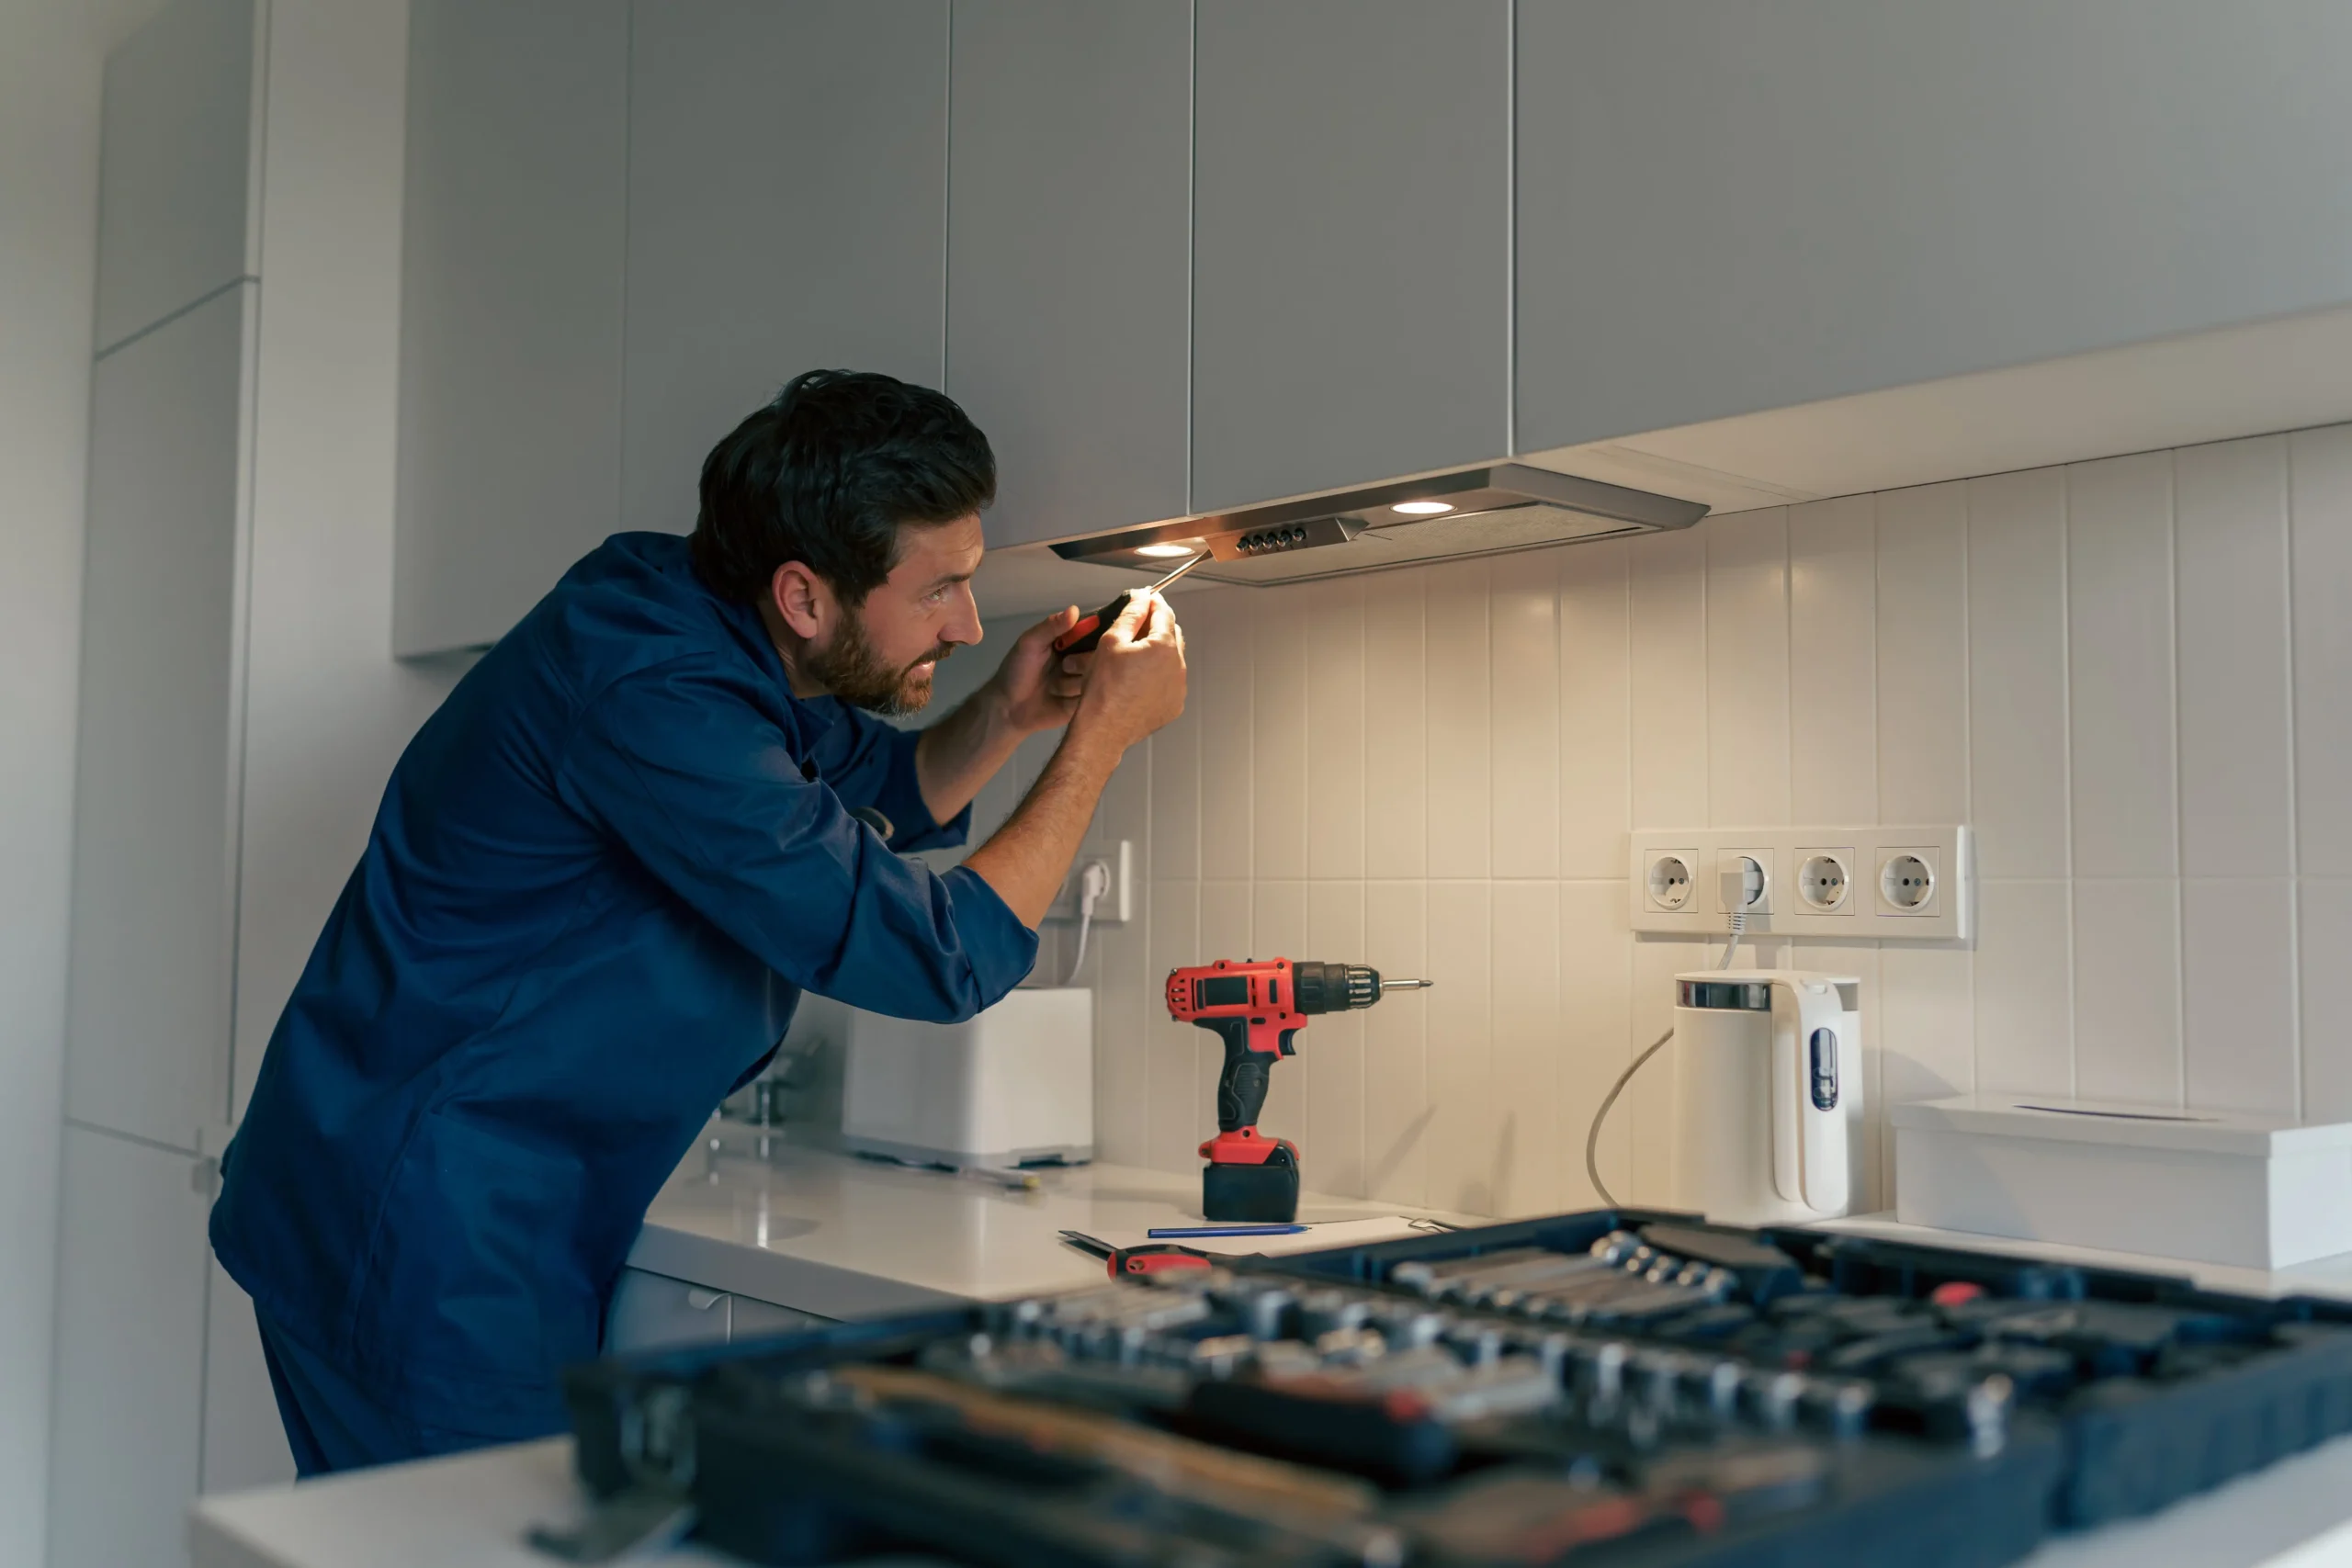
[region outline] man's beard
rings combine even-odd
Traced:
[[[933,691],[933,665],[954,653],[954,645],[941,643],[914,661],[894,669],[884,664],[865,635],[860,615],[853,612],[843,618],[830,646],[820,652],[811,651],[806,658],[807,671],[843,703],[885,716],[915,714],[928,704]]]

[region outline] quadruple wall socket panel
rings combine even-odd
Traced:
[[[1709,937],[1725,933],[1734,909],[1745,910],[1747,934],[1824,939],[1836,942],[1972,940],[1973,932],[1973,835],[1967,826],[1643,830],[1631,834],[1631,928],[1637,932]]]
[[[1109,889],[1096,900],[1091,918],[1094,924],[1124,924],[1133,919],[1136,891],[1134,885],[1135,845],[1133,840],[1120,840],[1109,845],[1098,845],[1080,849],[1059,892],[1045,916],[1046,920],[1076,923],[1080,918],[1080,895],[1087,867],[1091,863],[1102,863],[1110,873]]]

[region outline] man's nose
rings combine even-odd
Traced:
[[[984,633],[976,601],[967,584],[957,584],[954,609],[943,632],[943,640],[959,646],[976,645],[983,640]]]

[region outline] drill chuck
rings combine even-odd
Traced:
[[[1380,999],[1385,990],[1422,988],[1430,983],[1424,980],[1384,980],[1377,970],[1365,965],[1333,963],[1297,962],[1293,964],[1296,1011],[1309,1015],[1369,1008]]]

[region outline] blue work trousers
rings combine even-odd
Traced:
[[[425,1425],[363,1390],[347,1373],[261,1319],[258,1325],[272,1387],[300,1478],[461,1451],[518,1440],[519,1433],[486,1434]],[[552,1425],[546,1436],[562,1429]]]

